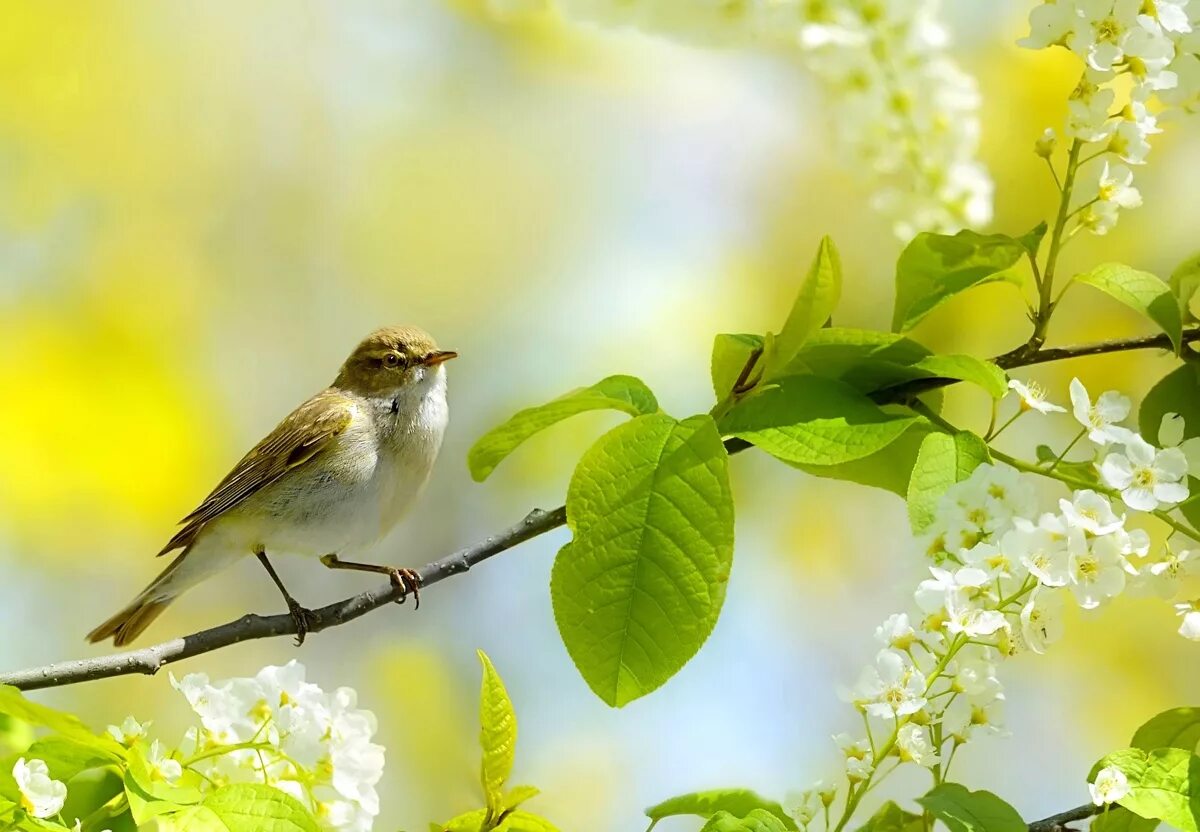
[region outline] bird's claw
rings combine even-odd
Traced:
[[[304,607],[293,599],[289,599],[288,604],[290,615],[296,628],[296,633],[294,641],[297,647],[301,646],[304,642],[307,634],[313,630],[318,621],[318,617],[314,611]]]
[[[410,592],[414,598],[415,604],[414,609],[419,609],[420,601],[419,595],[420,577],[414,570],[406,568],[395,568],[388,572],[392,585],[400,591],[400,596],[395,603],[404,604]]]

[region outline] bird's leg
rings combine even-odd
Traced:
[[[296,627],[295,645],[299,646],[303,644],[306,636],[317,620],[313,611],[304,607],[292,597],[284,585],[267,557],[265,551],[260,549],[254,553],[285,599],[290,614]]]
[[[388,575],[393,585],[402,593],[396,602],[403,604],[411,592],[416,602],[415,608],[419,609],[420,602],[419,597],[420,577],[413,569],[346,561],[340,560],[336,554],[329,554],[320,558],[322,564],[331,569],[337,569],[361,571]]]

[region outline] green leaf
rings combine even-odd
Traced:
[[[766,810],[757,809],[740,818],[723,810],[714,814],[702,828],[701,832],[783,832],[787,829],[778,818]]]
[[[1136,270],[1120,263],[1106,263],[1075,277],[1074,281],[1095,287],[1154,321],[1167,333],[1178,354],[1181,348],[1181,329],[1182,323],[1179,306],[1168,285],[1152,274]]]
[[[813,333],[781,375],[814,375],[841,380],[863,392],[870,392],[928,375],[911,366],[932,353],[920,344],[904,336],[888,332],[843,328],[822,328]]]
[[[741,401],[724,416],[720,426],[723,433],[739,437],[788,462],[812,465],[832,465],[866,457],[882,449],[900,437],[919,418],[887,413],[851,387],[841,382],[814,376],[789,376],[757,390]]]
[[[115,742],[108,737],[95,734],[73,715],[45,706],[24,697],[22,693],[12,686],[0,685],[0,712],[27,723],[44,727],[52,731],[82,743],[109,750],[119,748]]]
[[[726,788],[690,793],[671,798],[644,810],[646,815],[655,822],[669,816],[690,815],[710,818],[720,810],[741,818],[757,808],[766,811],[778,818],[785,830],[796,830],[796,824],[779,803],[763,797],[750,789]]]
[[[1183,321],[1191,323],[1197,320],[1196,316],[1190,311],[1190,303],[1200,285],[1200,253],[1185,261],[1173,271],[1169,279],[1169,284],[1178,304]]]
[[[787,366],[810,336],[830,318],[841,296],[842,279],[840,257],[831,239],[827,235],[820,242],[816,256],[800,288],[798,295],[783,327],[775,338],[774,348],[768,358],[764,378],[769,380],[779,375],[781,369]]]
[[[495,827],[495,832],[559,832],[558,828],[548,820],[537,815],[527,812],[518,810],[506,815],[499,825]]]
[[[1137,730],[1131,742],[1132,747],[1149,751],[1156,748],[1169,747],[1179,748],[1194,752],[1200,742],[1200,708],[1190,707],[1181,707],[1162,712],[1149,720]]]
[[[1160,825],[1160,820],[1143,818],[1118,805],[1111,806],[1093,819],[1089,828],[1089,832],[1151,832]]]
[[[1149,751],[1132,748],[1112,753],[1097,763],[1089,775],[1089,782],[1094,782],[1097,772],[1108,766],[1118,767],[1129,781],[1130,792],[1117,803],[1143,818],[1161,820],[1185,832],[1197,832],[1197,815],[1200,810],[1200,759],[1188,750],[1177,748],[1160,748]]]
[[[566,647],[588,685],[606,703],[619,707],[661,686],[697,652],[713,628],[724,599],[733,553],[733,505],[729,483],[727,455],[713,420],[704,414],[679,421],[658,413],[637,418],[603,436],[580,460],[568,489],[565,508],[574,539],[558,553],[552,572],[551,593],[556,622]]]
[[[924,826],[922,816],[904,810],[893,801],[886,801],[864,825],[859,828],[858,832],[923,832]]]
[[[314,816],[295,798],[271,786],[259,783],[247,783],[223,786],[208,795],[203,802],[203,807],[213,812],[228,832],[319,832],[319,826]]]
[[[1139,431],[1146,441],[1156,446],[1161,446],[1159,432],[1163,416],[1168,413],[1178,413],[1184,420],[1184,440],[1200,436],[1200,367],[1190,362],[1182,365],[1161,379],[1143,398],[1138,415]],[[1200,524],[1200,502],[1184,502],[1179,510],[1194,527]],[[1192,480],[1192,488],[1196,489],[1196,482]]]
[[[938,501],[949,487],[968,478],[977,466],[991,460],[987,444],[975,434],[968,431],[961,431],[953,436],[939,432],[928,434],[922,442],[909,482],[907,497],[908,512],[911,526],[915,534],[921,533],[933,522]]]
[[[936,431],[928,422],[918,421],[898,439],[881,450],[863,458],[835,465],[822,466],[788,463],[813,476],[851,482],[888,491],[906,499],[910,477],[918,456],[920,446],[927,435]]]
[[[443,832],[481,832],[487,817],[487,809],[479,809],[458,816],[440,826],[435,825],[434,829]]]
[[[481,726],[480,741],[483,752],[481,770],[481,781],[490,813],[495,817],[503,810],[503,788],[511,774],[517,737],[517,722],[514,709],[503,682],[486,653],[481,650],[476,650],[483,669],[480,698],[480,716]]]
[[[731,392],[752,354],[763,349],[764,343],[762,336],[746,334],[718,334],[714,340],[711,362],[711,376],[714,392],[718,401],[724,400]]]
[[[170,814],[157,816],[155,828],[158,832],[228,832],[228,828],[224,824],[219,816],[212,810],[204,806],[189,806]],[[144,821],[138,821],[139,827]]]
[[[633,376],[618,375],[608,377],[589,387],[578,388],[545,404],[521,410],[504,423],[488,432],[475,443],[468,455],[468,465],[475,481],[482,481],[488,477],[499,463],[521,444],[537,433],[571,416],[588,411],[604,409],[614,409],[634,416],[658,412],[658,404],[653,394],[643,382]]]
[[[896,298],[892,328],[898,332],[908,331],[933,309],[956,294],[975,286],[990,282],[1013,279],[1005,274],[1025,253],[1025,244],[1002,234],[983,235],[965,230],[951,236],[928,233],[919,233],[900,255],[896,273]]]
[[[936,817],[944,822],[951,832],[1027,832],[1027,826],[1015,809],[993,793],[984,790],[972,791],[957,783],[942,783],[916,801]]]
[[[28,758],[35,758],[45,761],[52,778],[66,782],[84,770],[122,763],[125,756],[98,747],[91,743],[84,743],[59,735],[51,735],[35,741],[22,755]]]
[[[926,372],[930,377],[954,379],[975,384],[982,388],[993,398],[997,400],[1004,397],[1008,390],[1008,377],[1002,369],[992,362],[967,355],[948,355],[946,356],[930,356],[915,363],[914,367]]]
[[[1034,228],[1017,238],[1018,241],[1031,257],[1036,257],[1040,248],[1040,244],[1048,230],[1047,222],[1043,221]]]
[[[536,787],[528,785],[518,785],[509,790],[504,797],[502,807],[505,812],[513,809],[532,798],[540,794],[540,790]]]

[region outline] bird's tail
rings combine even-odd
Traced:
[[[119,647],[128,644],[143,632],[165,609],[173,601],[196,581],[187,579],[187,573],[194,570],[181,569],[190,547],[178,556],[129,604],[90,632],[86,639],[92,643],[101,642],[111,637],[115,646]]]

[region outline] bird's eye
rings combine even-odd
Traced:
[[[384,364],[388,367],[395,367],[399,365],[401,360],[399,355],[394,352],[388,352],[384,358]]]

